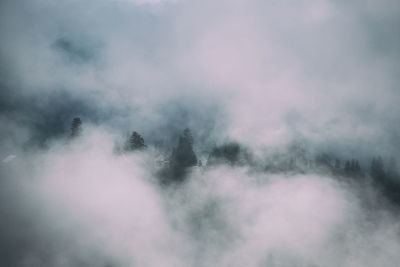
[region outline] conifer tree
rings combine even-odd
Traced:
[[[185,168],[195,166],[197,163],[197,158],[193,150],[193,138],[189,129],[187,127],[184,131],[182,136],[180,136],[179,141],[177,146],[173,151],[171,159],[171,162],[175,165],[180,167],[178,168]]]
[[[127,151],[141,150],[146,148],[147,146],[145,145],[143,137],[135,131],[134,131],[128,140],[125,148],[126,148]]]
[[[197,165],[197,158],[193,150],[193,138],[189,129],[187,128],[180,137],[177,146],[173,150],[170,160],[168,168],[161,172],[162,178],[162,183],[167,184],[174,182],[179,182],[184,180],[187,169]]]
[[[70,137],[73,138],[74,138],[80,135],[82,131],[82,122],[80,118],[78,117],[74,117],[71,124],[71,132]]]
[[[371,162],[370,169],[370,173],[371,177],[377,180],[381,180],[385,178],[385,173],[382,159],[379,155],[378,157],[374,157]]]

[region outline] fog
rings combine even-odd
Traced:
[[[9,266],[281,266],[397,266],[400,259],[400,233],[399,214],[400,194],[399,157],[399,46],[400,5],[396,0],[372,1],[309,0],[260,1],[119,0],[61,1],[0,1],[0,199],[0,265]],[[197,162],[182,167],[176,162],[180,144],[188,142]],[[133,130],[138,131],[147,145],[142,149],[128,150],[126,143]],[[82,120],[82,132],[75,137],[71,132],[71,120],[77,117]],[[383,162],[382,175],[373,168],[378,158]],[[193,141],[185,141],[184,128],[190,128]]]
[[[167,187],[160,186],[153,171],[157,167],[153,159],[155,151],[137,152],[132,154],[116,155],[113,149],[113,136],[100,129],[92,129],[72,144],[55,145],[49,150],[17,157],[2,165],[2,245],[4,253],[3,262],[8,266],[281,266],[396,266],[400,247],[398,216],[380,205],[380,198],[373,193],[359,197],[352,187],[327,175],[307,174],[292,175],[253,173],[248,168],[222,166],[203,169],[195,166],[184,184]],[[379,208],[373,209],[363,206],[362,198],[373,198]]]

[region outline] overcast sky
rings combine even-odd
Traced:
[[[372,153],[396,154],[400,147],[399,138],[399,52],[400,38],[398,33],[400,4],[395,0],[373,1],[332,1],[324,0],[302,1],[128,1],[51,1],[41,0],[37,1],[1,1],[0,32],[2,39],[0,50],[0,72],[2,121],[16,116],[21,124],[38,127],[42,132],[60,134],[75,113],[91,121],[107,123],[119,130],[129,131],[133,128],[152,136],[160,129],[175,129],[183,125],[195,128],[195,132],[207,129],[209,135],[217,129],[219,138],[229,138],[254,144],[275,145],[293,138],[305,138],[319,144],[332,143],[344,147],[352,143],[357,147],[371,147]]]

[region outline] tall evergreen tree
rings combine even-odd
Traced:
[[[146,148],[147,146],[145,145],[143,137],[135,131],[134,131],[128,140],[126,144],[125,150],[126,149],[128,151],[141,150]]]
[[[82,131],[82,122],[80,118],[78,117],[74,117],[71,124],[71,132],[70,137],[73,138],[74,138],[80,135]]]
[[[193,137],[189,128],[186,128],[183,132],[183,137],[187,143],[188,142],[192,147],[193,143]]]
[[[379,156],[377,157],[373,157],[370,167],[370,173],[371,177],[377,180],[381,180],[386,178],[386,174],[385,174],[383,162],[381,157]]]
[[[389,177],[391,179],[400,183],[400,176],[396,165],[396,161],[394,157],[390,157],[388,164],[387,170],[387,174]]]
[[[393,203],[400,206],[400,185],[397,179],[392,179],[395,177],[391,177],[390,166],[390,161],[387,172],[384,169],[383,159],[379,156],[373,158],[371,162],[370,170],[370,174],[373,179],[374,184],[380,189],[385,197]]]
[[[171,159],[172,164],[173,164],[180,167],[181,168],[185,168],[195,166],[197,163],[197,158],[193,150],[193,138],[189,129],[187,127],[184,131],[182,136],[180,136],[179,141],[177,146],[173,151]]]
[[[165,169],[160,172],[163,184],[168,184],[172,182],[177,182],[182,181],[185,177],[186,172],[189,167],[196,166],[197,162],[197,158],[193,150],[193,138],[189,129],[185,129],[183,133],[180,137],[177,146],[173,150],[171,157],[170,156],[169,166]]]

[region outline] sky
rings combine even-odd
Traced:
[[[62,133],[76,113],[94,123],[107,123],[118,131],[133,128],[154,137],[158,131],[175,132],[183,124],[201,132],[203,128],[218,133],[218,138],[244,141],[255,146],[280,144],[295,138],[303,138],[323,146],[332,141],[343,149],[352,144],[356,147],[369,147],[373,153],[396,154],[399,148],[398,114],[399,38],[397,33],[399,4],[393,0],[376,3],[372,1],[217,1],[88,1],[84,2],[71,0],[54,2],[44,1],[2,1],[1,16],[1,77],[3,113],[11,113],[20,120],[11,122],[38,128],[36,133],[45,139]],[[213,133],[200,133],[209,136]]]
[[[214,145],[233,140],[243,144],[255,155],[296,142],[303,142],[311,151],[332,153],[342,158],[357,158],[365,168],[373,156],[381,155],[385,160],[393,157],[399,167],[400,133],[399,85],[400,69],[400,3],[395,0],[374,1],[370,0],[268,0],[100,0],[20,1],[2,0],[0,4],[0,120],[1,229],[0,246],[5,252],[7,266],[350,266],[396,266],[400,244],[397,216],[385,208],[372,212],[362,205],[364,197],[379,203],[379,198],[374,188],[354,189],[325,174],[280,175],[254,174],[243,168],[220,167],[202,172],[196,169],[185,184],[178,188],[160,189],[154,173],[158,145],[171,151],[185,127],[191,128],[195,141],[194,148],[199,157],[205,158]],[[138,131],[149,145],[150,151],[117,157],[114,147],[133,131]],[[71,120],[79,115],[86,130],[82,138],[72,143],[67,142]]]

